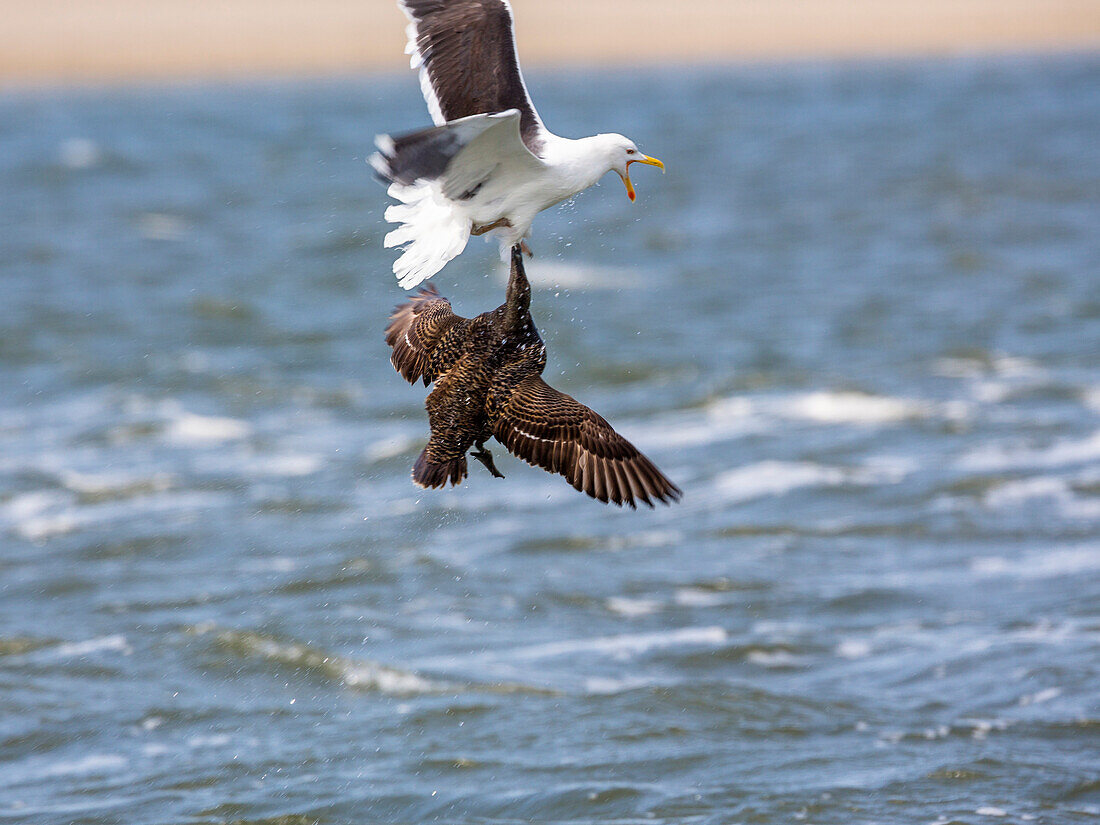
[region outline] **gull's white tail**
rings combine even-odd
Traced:
[[[393,270],[402,288],[411,289],[441,270],[447,262],[462,252],[468,241],[471,229],[471,222],[456,210],[453,203],[443,196],[440,181],[420,181],[409,186],[395,182],[388,188],[388,195],[402,202],[388,207],[385,213],[386,221],[402,225],[385,235],[384,244],[385,248],[402,247],[403,253],[394,263]]]

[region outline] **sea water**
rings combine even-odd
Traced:
[[[1100,58],[1080,57],[528,73],[543,119],[562,135],[622,131],[667,164],[667,176],[639,167],[633,206],[615,175],[535,222],[532,312],[549,348],[546,380],[602,413],[685,490],[678,506],[633,512],[602,505],[490,444],[505,481],[474,464],[461,488],[429,493],[412,486],[408,472],[427,435],[423,387],[406,385],[390,366],[382,332],[400,291],[383,248],[385,195],[365,164],[375,133],[417,128],[429,122],[413,75],[320,81],[4,93],[0,111],[0,822],[50,823],[793,823],[1087,822],[1100,814]],[[461,314],[474,315],[501,303],[505,276],[495,246],[478,240],[433,280]]]

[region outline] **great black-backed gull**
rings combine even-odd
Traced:
[[[390,183],[388,194],[400,202],[386,209],[386,220],[401,225],[386,235],[384,246],[404,248],[392,269],[406,290],[432,276],[464,249],[471,234],[497,233],[503,251],[523,242],[537,213],[586,189],[612,170],[621,176],[632,202],[636,195],[627,169],[632,162],[665,168],[661,161],[641,153],[632,141],[618,134],[602,134],[577,140],[562,138],[548,131],[531,103],[519,66],[515,44],[512,11],[508,0],[397,0],[410,22],[407,30],[412,67],[419,69],[421,87],[435,127],[400,136],[381,135],[375,140],[380,151],[369,159],[376,172]]]

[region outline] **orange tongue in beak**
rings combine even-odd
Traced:
[[[627,162],[626,166],[628,171],[630,163],[640,163],[655,166],[659,168],[664,172],[665,166],[661,160],[651,157],[643,155],[639,158],[633,159]],[[636,198],[636,193],[629,175],[629,171],[622,177],[627,190],[628,198],[633,202]]]

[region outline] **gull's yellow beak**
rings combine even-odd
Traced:
[[[656,158],[643,155],[639,158],[629,160],[626,165],[628,171],[630,163],[641,163],[647,165],[655,166],[661,169],[663,174],[665,167],[663,162]],[[636,198],[636,193],[630,178],[629,171],[622,177],[626,188],[629,199],[633,202]]]

